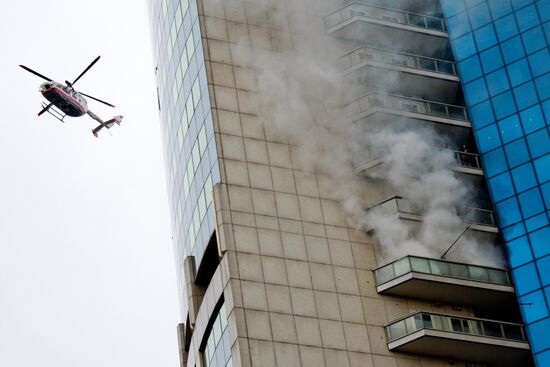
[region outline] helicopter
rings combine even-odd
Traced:
[[[88,109],[87,102],[84,96],[111,107],[115,107],[114,105],[84,93],[76,91],[73,86],[100,58],[98,55],[79,76],[71,82],[66,80],[64,85],[49,78],[24,65],[18,65],[23,69],[47,81],[42,83],[39,88],[39,92],[44,96],[49,103],[42,102],[42,110],[38,113],[38,117],[47,112],[63,123],[66,116],[79,117],[88,114],[90,117],[99,122],[98,126],[91,131],[97,139],[99,131],[103,128],[109,129],[115,124],[120,125],[123,115],[115,116],[111,120],[105,121]]]

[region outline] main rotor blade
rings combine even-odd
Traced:
[[[109,103],[94,97],[84,93],[80,92],[78,92],[78,93],[87,97],[94,100],[109,106],[111,107],[115,107],[115,106]]]
[[[97,58],[93,60],[91,64],[70,84],[74,84],[92,67],[100,58],[100,56],[97,57]]]
[[[33,74],[48,81],[52,81],[53,80],[49,78],[27,67],[23,65],[19,65],[20,67]]]

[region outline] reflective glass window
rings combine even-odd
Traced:
[[[505,70],[506,69],[500,69],[486,76],[486,80],[488,89],[491,96],[497,95],[509,89],[510,88]]]
[[[508,73],[511,85],[514,87],[527,81],[531,78],[531,75],[527,60],[523,58],[523,59],[517,61],[507,66]]]
[[[524,6],[529,4],[533,2],[535,0],[512,0],[512,4],[515,10],[522,8]]]
[[[521,121],[524,130],[526,134],[528,134],[545,126],[544,118],[540,107],[538,104],[526,110],[525,110],[520,113]]]
[[[485,73],[489,73],[503,66],[503,60],[498,46],[496,46],[491,48],[480,53],[480,57],[482,66]]]
[[[494,111],[497,119],[501,119],[510,115],[516,112],[516,106],[511,92],[506,92],[502,94],[491,99]]]
[[[506,153],[510,167],[515,167],[526,162],[530,160],[530,158],[525,140],[522,138],[508,144],[506,144],[504,148]]]
[[[538,131],[527,136],[527,141],[530,152],[533,158],[541,156],[547,153],[549,153],[550,149],[550,139],[549,134],[547,129],[543,129]]]
[[[499,222],[502,227],[505,227],[509,225],[514,224],[518,222],[522,219],[518,204],[516,199],[517,198],[513,197],[509,199],[497,204],[496,207],[499,219]]]
[[[472,122],[474,129],[478,129],[487,125],[495,121],[492,107],[490,101],[485,101],[474,106],[469,109]],[[548,112],[550,116],[550,104],[549,102]]]
[[[522,32],[538,24],[539,22],[537,13],[536,9],[534,5],[530,5],[517,11],[516,13],[516,17],[519,27],[520,31]]]
[[[550,209],[550,182],[540,186],[546,208]]]
[[[537,365],[540,366],[550,366],[550,350],[546,350],[546,351],[534,355],[536,362]],[[548,10],[549,11],[550,13],[550,10]]]
[[[441,0],[441,5],[445,12],[448,16],[452,16],[464,10],[465,10],[465,5],[463,1],[461,0]]]
[[[457,60],[461,60],[468,57],[473,55],[476,53],[476,49],[475,45],[474,40],[471,33],[466,34],[466,35],[454,40],[453,42],[454,46],[455,54]]]
[[[548,315],[548,310],[546,304],[544,295],[542,291],[539,290],[519,298],[520,307],[524,318],[525,323],[531,323],[538,320],[542,319]]]
[[[540,280],[539,282],[537,271],[534,263],[529,263],[513,270],[512,275],[514,279],[514,283],[517,295],[522,295],[530,292],[540,288]]]
[[[547,121],[547,125],[550,125],[550,100],[544,101],[541,105],[544,112],[545,118],[546,123]]]
[[[531,67],[532,74],[536,77],[546,73],[550,70],[550,55],[549,51],[546,47],[545,49],[539,51],[533,54],[528,57],[529,63]]]
[[[546,100],[544,99],[550,98],[550,73],[548,73],[544,75],[535,79],[535,84],[541,100]]]
[[[494,19],[496,19],[508,14],[512,12],[512,8],[509,0],[489,0],[488,2],[490,10]]]
[[[470,25],[467,14],[464,12],[462,12],[453,17],[452,17],[447,20],[447,25],[450,33],[450,37],[454,39],[461,36],[471,31]]]
[[[476,104],[488,98],[488,94],[484,79],[481,78],[474,81],[464,85],[464,93],[467,100],[470,105]]]
[[[537,2],[537,6],[539,13],[542,22],[547,22],[545,21],[550,20],[550,0],[541,0]]]
[[[486,3],[482,3],[478,5],[469,9],[468,11],[470,18],[471,23],[473,28],[476,29],[481,27],[485,25],[491,21],[491,16],[489,12],[489,9]]]
[[[515,36],[518,32],[515,20],[513,14],[511,14],[498,20],[494,22],[497,34],[500,41],[503,41],[511,37]]]
[[[493,124],[488,126],[477,131],[478,146],[480,153],[486,152],[493,149],[497,147],[501,144],[497,129],[496,124]]]
[[[544,211],[544,207],[542,202],[542,198],[537,187],[518,195],[520,204],[524,217],[530,217],[543,211]]]
[[[534,256],[538,258],[550,254],[550,227],[545,227],[545,228],[532,232],[529,235],[531,245]]]
[[[512,225],[502,229],[502,233],[505,240],[506,241],[510,241],[523,235],[526,233],[525,230],[524,224],[523,222],[519,222],[519,223]]]
[[[463,83],[466,83],[475,79],[482,75],[481,65],[477,55],[472,57],[471,57],[461,61],[457,64],[458,69]]]
[[[512,184],[512,181],[508,172],[502,174],[494,177],[488,180],[488,183],[492,193],[494,201],[498,202],[511,196],[514,195],[514,188]]]
[[[523,109],[537,103],[538,99],[536,91],[533,82],[528,82],[513,89],[514,95],[517,103],[518,109]]]
[[[493,28],[492,24],[489,24],[475,31],[474,34],[478,50],[481,51],[495,45],[497,42],[497,38]]]
[[[525,56],[523,45],[519,36],[510,39],[504,42],[502,42],[501,47],[502,52],[505,63],[508,64],[513,62]]]
[[[498,122],[501,139],[505,143],[512,141],[524,135],[523,133],[519,119],[518,114],[515,114]]]
[[[531,163],[527,163],[512,170],[512,175],[515,186],[517,191],[520,192],[524,191],[537,185],[537,183],[533,167],[532,167]]]
[[[487,153],[482,157],[483,161],[483,166],[485,170],[485,174],[490,177],[503,172],[508,169],[505,157],[502,148],[499,148]],[[527,149],[525,145],[525,152]]]
[[[528,240],[526,236],[523,236],[509,242],[508,241],[506,245],[508,252],[509,265],[513,268],[520,266],[529,262],[533,260],[533,258]]]
[[[532,350],[534,353],[550,348],[550,318],[547,318],[540,321],[534,323],[527,329],[530,342]],[[541,366],[546,366],[544,365],[538,365]]]
[[[536,51],[542,49],[540,48],[546,47],[546,43],[542,27],[538,26],[522,34],[523,43],[525,47],[527,53],[529,54]]]
[[[546,213],[542,213],[542,214],[537,215],[526,220],[525,219],[525,224],[527,231],[534,231],[539,229],[549,224],[548,217]]]

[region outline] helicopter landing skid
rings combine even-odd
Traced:
[[[64,118],[67,116],[63,112],[54,106],[53,105],[44,111],[51,115],[57,119],[61,122],[64,123]],[[42,102],[42,107],[45,108],[49,106],[46,103]]]

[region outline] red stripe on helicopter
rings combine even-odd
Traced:
[[[47,92],[48,92],[54,89],[58,91],[65,96],[78,108],[84,113],[86,113],[86,109],[73,97],[62,89],[56,86],[52,86]]]

